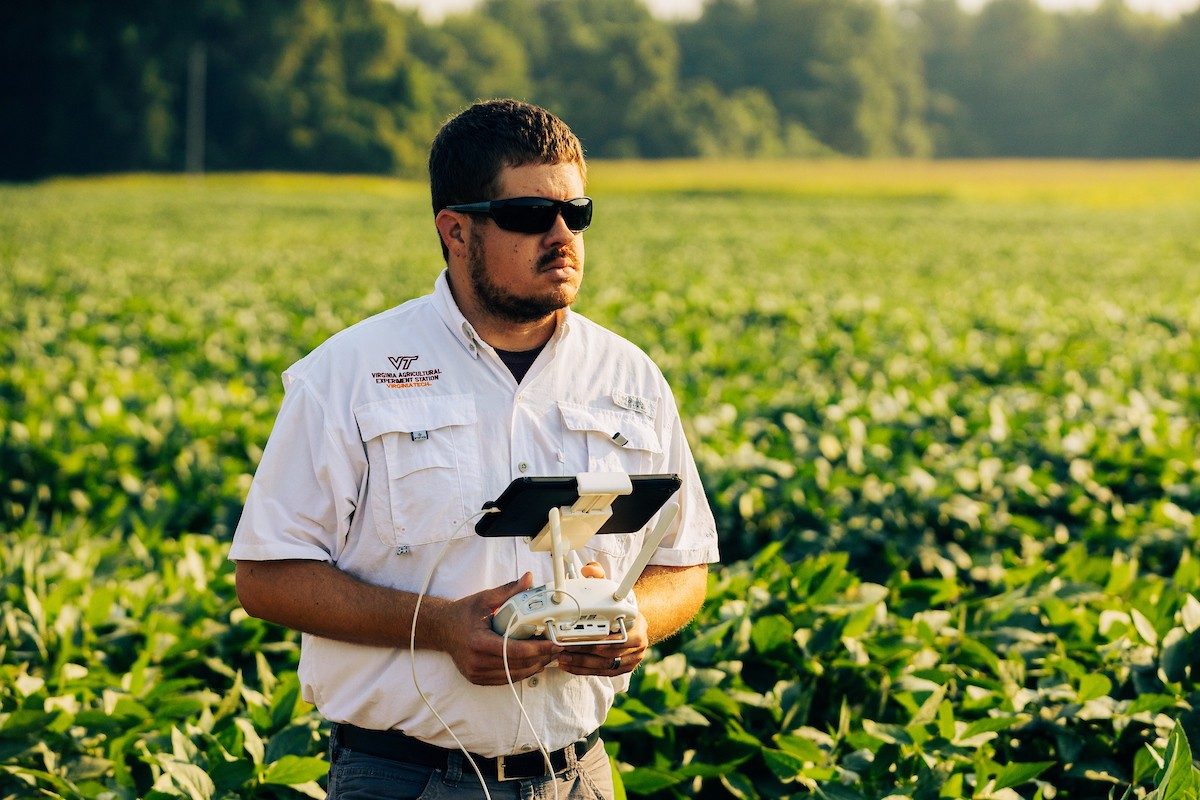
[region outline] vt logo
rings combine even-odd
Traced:
[[[394,369],[399,370],[408,370],[413,363],[420,357],[416,355],[406,356],[389,356],[389,360]]]

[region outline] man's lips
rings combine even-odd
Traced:
[[[539,272],[547,272],[565,269],[575,270],[579,269],[577,263],[573,256],[565,254],[550,254],[539,259],[538,266]]]

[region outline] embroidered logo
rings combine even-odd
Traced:
[[[391,389],[402,389],[427,386],[440,379],[441,369],[411,370],[412,366],[419,359],[418,355],[388,356],[393,371],[384,371],[370,373],[374,383],[384,385]]]
[[[407,370],[411,367],[412,363],[418,360],[419,356],[415,355],[406,355],[402,356],[389,356],[389,360],[394,370]]]
[[[621,392],[615,392],[612,397],[615,404],[622,408],[648,416],[653,416],[656,410],[657,404],[655,400],[644,398]]]

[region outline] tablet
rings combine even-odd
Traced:
[[[549,511],[554,507],[571,506],[579,499],[577,478],[571,477],[523,477],[515,479],[496,500],[484,504],[484,508],[498,507],[500,512],[485,515],[475,525],[476,534],[487,537],[514,536],[536,536],[547,523]],[[644,527],[681,485],[680,476],[673,474],[629,475],[633,490],[631,494],[617,496],[612,503],[612,515],[596,533],[600,534],[636,532]]]

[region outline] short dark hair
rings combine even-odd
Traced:
[[[447,121],[438,132],[432,144],[428,163],[432,205],[434,215],[448,205],[494,199],[499,189],[497,181],[502,168],[541,164],[575,163],[583,177],[586,181],[586,166],[582,147],[577,137],[561,119],[541,107],[513,99],[498,99],[475,103]]]

